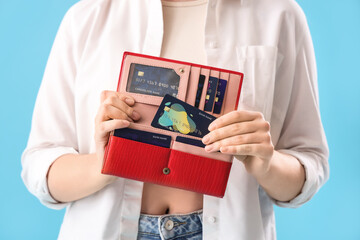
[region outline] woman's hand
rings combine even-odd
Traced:
[[[106,146],[108,142],[110,132],[116,129],[128,127],[131,122],[139,120],[141,117],[139,113],[135,111],[132,107],[135,103],[135,100],[130,96],[125,95],[117,92],[111,91],[103,91],[101,94],[101,104],[98,110],[95,120],[95,138],[96,150],[98,161],[99,172],[100,172],[103,164],[103,160],[104,152]],[[110,182],[114,181],[116,177],[108,175],[108,179],[106,179]]]
[[[232,154],[244,163],[246,170],[256,178],[263,178],[268,172],[271,164],[271,160],[274,153],[274,147],[271,140],[270,129],[270,124],[264,118],[260,112],[246,111],[242,110],[240,111],[233,111],[220,117],[211,123],[209,126],[210,133],[203,137],[202,142],[207,145],[204,150],[211,152],[220,151],[225,154]]]
[[[105,146],[107,145],[110,132],[118,128],[123,128],[129,126],[130,122],[140,119],[139,113],[135,112],[132,107],[135,103],[134,98],[116,92],[108,91],[104,91],[101,95],[101,104],[95,119],[95,135],[96,153],[88,154],[66,154],[59,157],[50,167],[47,177],[49,190],[53,198],[60,202],[69,202],[77,200],[90,195],[100,190],[117,179],[117,177],[105,174],[101,174]]]

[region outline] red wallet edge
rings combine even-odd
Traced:
[[[239,104],[239,100],[241,92],[243,81],[244,76],[245,75],[241,74],[239,86],[238,91],[236,102],[235,109],[233,110],[237,110]]]
[[[112,131],[108,139],[108,142],[105,148],[104,157],[103,156],[103,161],[101,173],[104,174],[105,174],[104,169],[104,167],[108,158],[108,154],[110,149],[111,142],[113,134],[113,131]]]

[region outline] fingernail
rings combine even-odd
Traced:
[[[125,101],[127,104],[133,105],[134,104],[134,100],[129,98],[126,98]]]
[[[216,124],[210,124],[208,128],[209,131],[211,131],[215,129],[216,128]]]
[[[126,127],[130,125],[130,121],[126,120],[123,120],[123,122],[125,126]]]
[[[202,141],[205,145],[206,144],[210,141],[210,137],[207,135],[203,137]]]
[[[210,151],[214,148],[213,147],[212,145],[209,145],[205,147],[205,151],[209,152]]]
[[[139,113],[134,110],[132,114],[132,118],[135,119],[139,119],[141,117]]]
[[[221,147],[220,150],[222,152],[227,152],[228,150],[228,148],[226,147]]]

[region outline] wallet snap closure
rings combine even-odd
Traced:
[[[163,169],[163,174],[168,175],[170,173],[170,169],[166,167]]]

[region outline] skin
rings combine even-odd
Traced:
[[[203,137],[203,142],[207,145],[205,150],[211,152],[220,150],[223,154],[232,154],[245,165],[247,171],[255,177],[259,183],[272,198],[282,201],[290,200],[299,194],[305,180],[305,172],[303,167],[297,159],[291,156],[275,151],[271,141],[270,126],[261,113],[248,111],[233,111],[216,119],[209,127],[210,133]],[[115,129],[127,127],[131,122],[139,120],[141,116],[132,107],[135,103],[134,99],[130,96],[111,91],[104,91],[101,95],[101,104],[95,119],[95,133],[96,153],[90,154],[67,154],[60,157],[53,163],[48,172],[48,185],[51,195],[60,202],[68,202],[77,200],[90,195],[96,192],[115,181],[118,177],[100,174],[103,161],[104,149],[107,143],[110,132]],[[141,212],[151,214],[163,214],[170,209],[170,213],[184,213],[201,209],[203,196],[197,193],[151,184],[144,183],[142,206]]]

